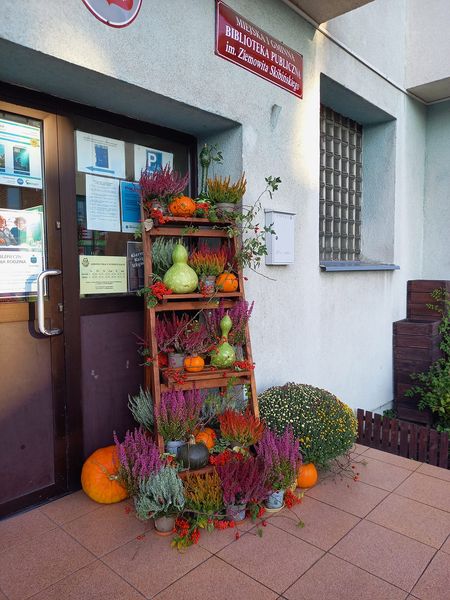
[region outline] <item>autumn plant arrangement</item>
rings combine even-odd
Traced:
[[[230,176],[222,178],[221,176],[216,176],[207,180],[207,195],[209,200],[217,210],[222,211],[234,211],[237,205],[241,202],[246,190],[246,180],[244,172],[235,183],[231,183]]]
[[[220,431],[222,439],[230,445],[246,449],[250,446],[256,444],[262,437],[265,425],[248,410],[244,414],[227,408],[222,414],[217,417],[220,425]]]
[[[212,342],[207,330],[206,324],[192,318],[186,313],[179,314],[172,312],[171,314],[156,318],[156,324],[155,333],[159,352],[167,354],[168,358],[169,367],[175,369],[183,367],[187,356],[192,357],[207,353],[211,346]]]
[[[201,292],[210,295],[214,293],[216,278],[224,272],[227,259],[227,254],[224,248],[213,250],[205,244],[200,244],[198,248],[191,253],[189,259],[189,264],[195,271],[199,279],[199,287]]]
[[[161,401],[159,407],[155,407],[155,418],[158,432],[163,438],[166,444],[166,451],[170,453],[176,454],[178,448],[182,446],[187,440],[189,434],[192,434],[198,424],[203,401],[202,393],[198,390],[192,390],[184,391],[175,389],[161,394]]]
[[[142,204],[147,217],[151,219],[155,219],[160,220],[161,216],[167,213],[167,207],[172,200],[180,195],[187,186],[189,182],[189,174],[182,175],[178,172],[174,170],[167,164],[164,168],[160,168],[153,171],[147,169],[142,171],[139,182]]]

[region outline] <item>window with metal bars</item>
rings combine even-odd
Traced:
[[[361,257],[361,207],[362,185],[362,125],[346,117],[321,104],[320,117],[320,223],[319,227],[320,259],[326,261],[358,261]]]

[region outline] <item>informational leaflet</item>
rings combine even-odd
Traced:
[[[0,119],[0,184],[41,189],[42,184],[41,128],[3,119]]]
[[[134,292],[144,287],[144,259],[143,246],[142,242],[127,241],[127,256],[128,278],[128,292]]]
[[[161,169],[168,165],[173,169],[173,154],[171,153],[138,145],[134,145],[134,157],[135,179],[139,180],[142,171],[145,170],[152,172],[158,169]]]
[[[122,217],[122,232],[127,233],[133,233],[139,225],[140,219],[140,191],[139,184],[127,181],[121,181],[120,184],[121,211]]]
[[[125,179],[125,143],[119,140],[95,135],[80,131],[76,131],[76,140],[77,170],[81,172]]]
[[[90,175],[86,175],[86,207],[87,229],[94,230],[120,232],[121,230],[119,198],[119,180],[106,178]]]
[[[127,293],[127,257],[113,256],[79,256],[80,282],[80,295],[95,294],[104,294]]]
[[[44,268],[43,237],[43,216],[40,210],[16,210],[0,209],[0,297],[16,297],[37,295],[37,277]]]

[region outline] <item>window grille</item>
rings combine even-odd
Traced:
[[[361,250],[361,206],[362,184],[362,126],[327,107],[321,105],[320,118],[320,234],[320,260],[353,261],[360,260]]]

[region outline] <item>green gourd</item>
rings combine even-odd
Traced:
[[[165,274],[163,280],[164,284],[177,294],[184,294],[194,292],[198,285],[198,277],[194,270],[187,264],[188,258],[188,253],[185,247],[181,244],[177,244],[174,248],[172,255],[173,264]]]
[[[216,351],[211,356],[211,364],[218,368],[226,368],[232,366],[236,359],[235,349],[228,343],[228,335],[232,327],[232,323],[231,318],[227,315],[225,315],[220,322],[220,327],[222,335],[221,341]]]

